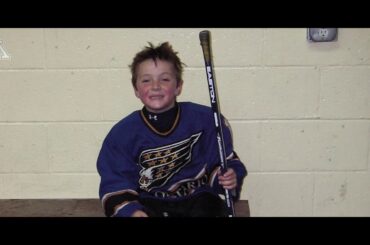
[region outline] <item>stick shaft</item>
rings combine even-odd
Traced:
[[[217,139],[221,168],[222,173],[226,172],[227,168],[227,163],[225,147],[223,133],[222,128],[221,115],[217,90],[215,75],[213,67],[212,53],[211,44],[210,32],[208,30],[200,32],[199,36],[204,57],[206,71],[206,75],[208,84],[211,106],[213,114],[216,130]],[[228,189],[224,189],[225,193],[225,199],[227,206],[228,216],[231,217],[235,216],[234,208],[232,199],[230,195],[230,191]]]

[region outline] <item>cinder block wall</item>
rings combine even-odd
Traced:
[[[229,119],[233,129],[235,147],[250,172],[243,186],[242,199],[249,199],[251,216],[370,216],[370,145],[370,29],[351,29],[339,28],[338,41],[327,43],[309,43],[306,39],[306,29],[212,29],[214,61],[222,112]],[[180,101],[193,101],[209,106],[209,100],[202,53],[197,33],[204,29],[94,29],[0,29],[0,44],[11,59],[0,59],[0,198],[97,198],[99,179],[96,169],[96,160],[102,141],[112,125],[132,111],[141,108],[141,103],[133,94],[128,67],[135,53],[150,41],[155,44],[169,40],[187,65],[184,77],[185,81],[183,94],[179,97]]]

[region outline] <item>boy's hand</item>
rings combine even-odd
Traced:
[[[234,189],[237,185],[237,179],[235,171],[231,168],[228,168],[226,172],[222,175],[221,172],[221,170],[218,171],[218,176],[219,184],[223,186],[226,189],[230,189],[228,190]]]
[[[142,210],[138,210],[134,212],[131,216],[132,217],[148,217],[148,215],[144,212]]]

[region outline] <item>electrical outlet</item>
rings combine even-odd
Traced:
[[[337,28],[308,28],[307,31],[307,39],[312,42],[327,42],[336,41],[337,39]]]

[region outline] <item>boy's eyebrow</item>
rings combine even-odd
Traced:
[[[173,75],[173,73],[171,72],[164,72],[159,75]]]
[[[163,75],[174,75],[174,73],[168,72],[164,72],[159,74],[160,76]],[[153,75],[151,74],[141,74],[143,75],[139,75],[138,77],[151,76]]]

